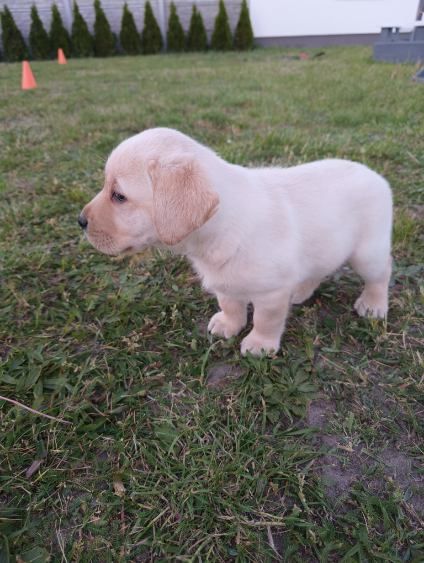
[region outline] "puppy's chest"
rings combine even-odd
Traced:
[[[233,264],[224,265],[220,267],[216,267],[201,260],[191,260],[193,266],[200,278],[202,285],[205,290],[214,294],[220,293],[228,295],[240,295],[240,293],[244,293],[247,288],[247,279],[242,270],[235,268]]]
[[[235,299],[249,301],[255,294],[269,291],[281,286],[281,278],[274,272],[268,270],[259,263],[254,260],[245,259],[243,260],[232,260],[220,267],[216,267],[198,260],[192,260],[192,263],[201,280],[202,285],[205,290],[214,294],[222,294]]]

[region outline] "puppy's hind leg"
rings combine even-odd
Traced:
[[[392,266],[392,259],[388,251],[374,255],[370,252],[360,252],[356,251],[350,261],[352,268],[361,276],[365,283],[363,291],[355,303],[354,307],[360,316],[368,316],[374,318],[386,318],[388,311],[388,291]]]

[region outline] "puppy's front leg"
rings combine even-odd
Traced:
[[[243,355],[249,352],[254,355],[268,354],[278,351],[280,345],[280,341],[284,328],[290,305],[291,290],[285,289],[259,298],[254,301],[253,330],[242,340],[241,347],[241,351]]]
[[[219,293],[217,296],[221,311],[215,314],[211,319],[208,326],[208,329],[212,334],[229,338],[238,334],[244,327],[247,321],[247,304],[243,302],[235,300]]]

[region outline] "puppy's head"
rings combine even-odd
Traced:
[[[105,182],[103,188],[84,208],[78,221],[92,245],[101,252],[112,255],[138,252],[151,245],[158,244],[175,245],[204,224],[216,211],[220,199],[211,187],[196,151],[196,143],[176,131],[161,129],[153,129],[135,136],[121,143],[110,155],[105,168]]]

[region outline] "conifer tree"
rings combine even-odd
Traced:
[[[35,3],[31,8],[31,24],[29,37],[29,41],[32,58],[41,60],[50,58],[51,53],[51,49],[49,36],[42,23]]]
[[[115,51],[115,44],[116,42],[109,23],[103,10],[101,5],[100,0],[94,0],[95,19],[94,28],[94,52],[97,57],[105,57],[113,55]]]
[[[131,55],[135,55],[141,53],[141,40],[135,24],[134,18],[126,3],[125,3],[123,8],[123,12],[121,25],[120,38],[120,42],[121,46],[125,53]]]
[[[233,44],[231,31],[229,23],[228,15],[223,0],[220,0],[219,5],[219,9],[218,14],[215,20],[215,23],[211,41],[211,48],[220,51],[231,50]]]
[[[8,7],[4,5],[4,10],[1,14],[2,38],[4,59],[9,62],[21,61],[29,58],[29,52],[22,35],[14,20],[13,16]]]
[[[145,54],[154,54],[160,52],[163,47],[163,38],[160,29],[153,12],[150,2],[148,0],[145,4],[144,25],[141,38],[142,44],[142,52]]]
[[[239,19],[236,27],[234,39],[234,45],[235,49],[242,50],[248,50],[253,48],[254,44],[254,36],[252,27],[250,19],[249,11],[246,0],[243,0],[240,13]]]
[[[72,49],[73,55],[77,57],[88,57],[94,55],[94,43],[86,22],[81,14],[78,6],[76,2],[73,3],[73,20],[71,33]]]
[[[55,2],[52,6],[52,16],[50,32],[49,37],[53,56],[55,56],[59,47],[63,50],[66,56],[69,57],[71,53],[71,43],[69,34],[63,23],[61,15],[58,8]]]
[[[201,12],[197,10],[196,6],[193,4],[192,14],[187,39],[187,49],[190,51],[206,51],[208,46],[207,34],[206,31]]]
[[[171,2],[170,9],[170,15],[168,24],[167,39],[167,47],[168,51],[175,52],[180,52],[185,50],[186,39],[185,38],[185,34],[178,15],[174,2]]]

